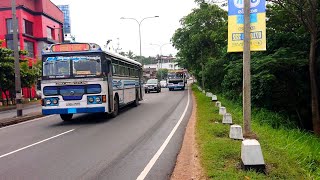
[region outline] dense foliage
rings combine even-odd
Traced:
[[[2,97],[1,93],[4,92],[10,92],[8,93],[10,94],[4,93],[7,96],[6,99],[9,100],[9,94],[10,96],[11,98],[15,96],[15,84],[14,63],[13,50],[3,47],[2,46],[3,41],[0,41],[0,98]],[[20,64],[21,86],[24,87],[30,87],[35,84],[36,80],[40,77],[41,69],[41,63],[39,63],[35,65],[30,68],[28,64],[28,61],[22,58],[23,56],[27,54],[27,52],[25,51],[20,51],[21,58],[20,60]]]
[[[289,118],[291,123],[306,129],[312,129],[311,112],[310,83],[309,68],[310,33],[299,21],[281,6],[277,4],[267,5],[267,51],[263,52],[256,52],[251,54],[252,92],[252,98],[253,108],[264,108],[281,113]],[[216,92],[223,93],[228,97],[241,103],[242,95],[242,53],[227,53],[227,12],[216,5],[206,3],[198,0],[199,6],[181,20],[182,27],[177,29],[172,39],[173,45],[179,50],[178,57],[179,64],[183,66],[193,73],[202,85],[202,76],[204,76],[204,81],[205,89],[212,89]],[[317,59],[319,59],[320,49],[318,43],[317,48]],[[320,14],[318,10],[317,18],[319,16],[317,23],[320,24]]]

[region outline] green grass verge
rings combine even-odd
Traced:
[[[208,97],[203,94],[193,85],[193,89],[197,103],[197,113],[196,136],[202,165],[208,178],[213,179],[304,179],[320,179],[320,142],[318,138],[311,134],[297,129],[288,129],[282,128],[274,129],[267,122],[272,118],[276,118],[280,120],[281,117],[275,113],[262,110],[253,110],[252,115],[252,131],[258,135],[267,169],[267,174],[258,173],[251,171],[244,171],[240,169],[241,141],[233,140],[229,138],[230,125],[222,125],[222,116],[218,115],[218,110]],[[232,113],[233,123],[242,125],[242,107],[220,96],[217,97],[227,109],[227,112]]]

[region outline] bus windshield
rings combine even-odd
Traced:
[[[168,79],[183,79],[183,74],[181,73],[171,73],[167,75]]]
[[[101,74],[101,60],[100,56],[94,55],[83,56],[79,55],[81,56],[62,56],[46,57],[43,61],[43,76],[49,78],[49,79],[53,78],[68,78],[72,77],[76,78],[83,77],[93,77],[100,76]]]

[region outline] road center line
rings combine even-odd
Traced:
[[[144,180],[147,175],[156,162],[157,160],[160,156],[170,141],[185,116],[186,113],[189,106],[190,101],[190,97],[189,88],[188,90],[188,99],[186,107],[179,120],[169,135],[159,149],[149,162],[147,165],[137,178],[137,180]]]
[[[31,147],[45,142],[58,137],[71,132],[75,130],[76,129],[72,129],[70,130],[57,135],[51,137],[35,143],[24,147],[13,151],[2,155],[1,154],[0,159],[2,158],[18,152],[26,149]]]

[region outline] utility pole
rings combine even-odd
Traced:
[[[251,132],[251,80],[250,63],[251,59],[250,54],[250,0],[244,0],[244,40],[243,61],[243,114],[244,136],[249,135]]]
[[[16,0],[12,0],[12,15],[13,33],[13,37],[14,55],[15,73],[15,85],[16,101],[17,117],[23,116],[22,115],[22,101],[21,88],[20,69],[19,59],[18,40],[18,34],[17,30],[18,28],[17,24],[16,9]]]

